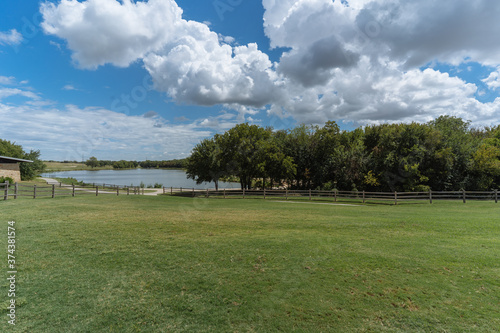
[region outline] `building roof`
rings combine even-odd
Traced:
[[[7,161],[7,163],[12,162],[22,162],[33,163],[33,161],[29,160],[15,158],[3,156],[0,156],[0,162],[5,161]]]

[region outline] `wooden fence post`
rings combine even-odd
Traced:
[[[18,184],[16,181],[15,186],[14,199],[17,199],[18,193]]]
[[[224,193],[224,199],[226,199],[226,191],[225,187],[223,191]]]
[[[397,191],[394,193],[395,199],[395,205],[397,205],[398,204]]]
[[[192,196],[195,197],[195,190],[193,187],[192,192]]]
[[[52,198],[55,198],[55,184],[52,184]]]
[[[72,197],[75,197],[75,186],[76,185],[72,184]]]
[[[498,203],[498,190],[495,190],[495,203]]]
[[[209,198],[209,191],[207,187],[206,192],[206,198]]]
[[[4,200],[8,200],[8,193],[9,185],[9,181],[7,181],[4,183],[5,187],[4,196]]]
[[[363,203],[365,203],[365,192],[364,190],[362,194],[363,196]]]
[[[163,185],[163,194],[166,194],[166,189]]]
[[[33,198],[36,199],[36,183],[34,186],[34,191]]]
[[[311,189],[309,189],[309,200],[311,201],[312,200],[312,196]]]
[[[334,202],[337,202],[337,189],[335,189],[334,192]]]
[[[96,196],[100,195],[99,194],[99,186],[96,186]]]
[[[120,190],[118,186],[117,187],[117,196],[119,196],[119,190]]]
[[[264,186],[263,195],[264,199],[266,199],[266,190]]]
[[[466,192],[467,191],[463,190],[463,202],[465,205],[466,201]]]
[[[286,189],[286,200],[288,200],[288,189]]]
[[[173,194],[173,188],[172,186],[170,190],[171,194],[172,196]]]
[[[182,187],[180,187],[180,193],[182,193]]]
[[[245,188],[243,188],[243,199],[245,199]]]
[[[432,194],[432,190],[429,190],[429,199],[431,205],[433,202]]]

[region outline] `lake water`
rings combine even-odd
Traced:
[[[133,169],[131,170],[108,170],[86,171],[75,171],[51,172],[42,174],[42,177],[53,178],[67,178],[71,177],[86,183],[109,184],[127,186],[139,186],[142,182],[146,186],[158,183],[166,187],[206,189],[207,188],[215,188],[214,183],[205,183],[197,185],[195,181],[186,178],[186,174],[183,170],[161,169]],[[219,182],[219,188],[240,188],[240,183],[229,183]]]

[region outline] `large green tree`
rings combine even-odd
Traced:
[[[258,162],[259,176],[263,178],[263,187],[265,187],[266,179],[270,179],[270,187],[273,188],[273,185],[276,184],[281,186],[284,181],[288,183],[289,181],[295,177],[296,171],[296,166],[292,157],[285,155],[280,146],[279,139],[273,134],[271,137],[258,141],[258,150],[256,156]]]
[[[283,151],[286,156],[290,156],[293,160],[296,167],[295,179],[292,186],[299,188],[311,188],[318,164],[315,159],[317,142],[315,141],[316,137],[314,135],[316,127],[311,126],[301,125],[288,131],[286,137],[284,138]]]
[[[218,189],[218,182],[221,177],[234,176],[238,178],[242,189],[251,189],[256,179],[263,179],[264,187],[267,180],[278,184],[293,178],[296,172],[296,167],[292,158],[283,152],[283,131],[276,135],[271,129],[245,123],[236,126],[221,135],[216,135],[210,139],[205,139],[195,146],[187,163],[187,177],[195,180],[199,184],[203,182],[214,182]]]
[[[311,174],[312,186],[314,188],[322,187],[322,185],[330,180],[330,161],[333,154],[340,147],[340,127],[333,121],[329,121],[322,127],[314,127],[314,133],[310,139],[312,140],[310,149],[313,156],[312,162],[309,169]]]
[[[456,117],[447,116],[441,116],[430,122],[429,125],[441,133],[444,147],[447,151],[443,152],[446,156],[442,158],[447,159],[446,170],[442,170],[442,173],[434,179],[437,184],[432,188],[438,190],[458,190],[471,187],[476,182],[473,178],[470,172],[472,165],[472,156],[481,143],[481,137],[472,135],[470,128],[470,122],[461,119]]]
[[[194,148],[191,155],[187,160],[186,168],[187,178],[194,179],[198,185],[204,182],[214,182],[217,191],[219,184],[219,179],[227,174],[222,166],[223,164],[221,146],[220,148],[221,138],[217,134],[214,138],[206,139],[202,141],[197,145]]]
[[[32,163],[20,163],[20,167],[21,177],[22,180],[31,180],[35,178],[45,171],[46,165],[40,159],[41,154],[39,150],[30,150],[30,152],[25,154],[23,158],[34,162]]]
[[[327,164],[328,168],[329,182],[336,188],[340,190],[360,190],[371,185],[381,185],[373,174],[371,181],[367,183],[365,182],[367,163],[367,155],[363,140],[364,134],[362,129],[357,129],[351,132],[344,132],[339,135],[339,143],[330,154]]]
[[[260,151],[260,144],[270,138],[272,132],[270,128],[266,129],[256,125],[245,124],[239,124],[223,134],[219,139],[222,150],[222,167],[231,174],[239,178],[242,189],[252,189],[252,180],[258,177],[262,176],[262,155]]]
[[[25,155],[25,153],[21,145],[18,145],[10,141],[0,139],[0,156],[4,156],[16,158],[20,158],[22,159]]]
[[[430,188],[437,189],[430,185],[442,171],[447,169],[449,161],[440,133],[425,124],[412,123],[410,124],[389,124],[367,127],[365,131],[365,142],[366,148],[369,153],[368,170],[379,179],[380,185],[379,189],[394,191],[424,191]]]
[[[91,157],[84,163],[88,166],[92,168],[98,167],[99,166],[99,162],[97,158],[93,156]]]
[[[495,128],[488,128],[484,133],[484,138],[479,146],[472,154],[470,166],[470,186],[480,190],[498,189],[500,185],[500,125]]]

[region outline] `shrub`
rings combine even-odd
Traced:
[[[0,183],[4,183],[8,181],[10,183],[8,184],[13,184],[15,183],[13,179],[10,177],[0,177]]]

